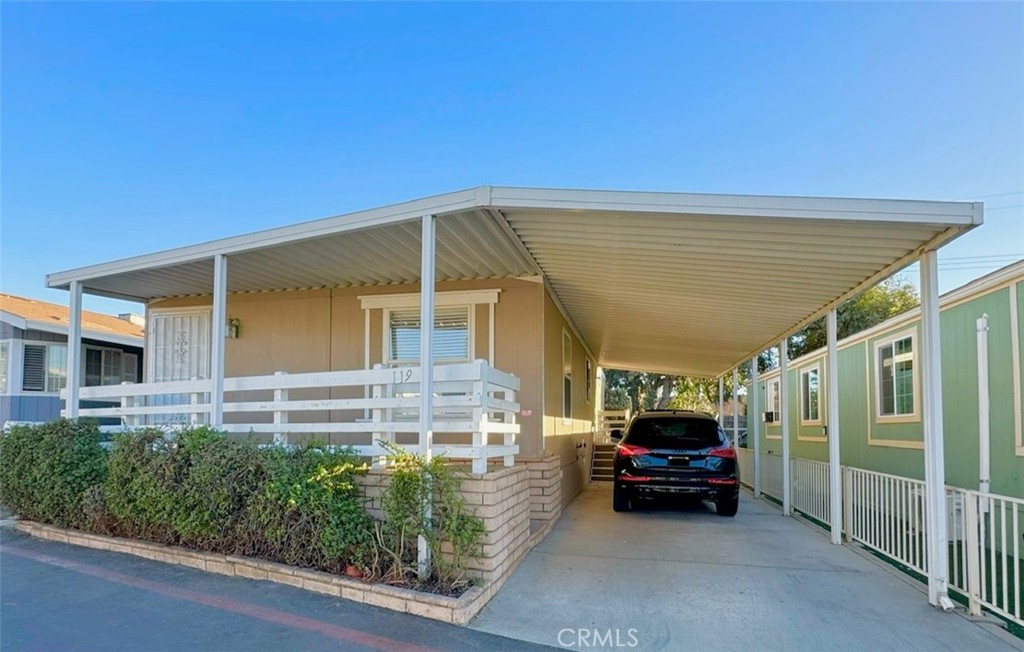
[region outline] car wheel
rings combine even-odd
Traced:
[[[613,509],[617,512],[628,512],[632,510],[632,499],[617,487],[613,488]]]
[[[716,501],[716,510],[718,515],[731,517],[737,514],[739,503],[739,496],[733,498]]]

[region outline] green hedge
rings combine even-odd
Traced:
[[[202,427],[184,430],[171,437],[158,430],[143,430],[117,435],[109,452],[101,447],[99,430],[90,423],[61,420],[38,426],[21,426],[0,437],[0,502],[20,516],[56,525],[234,555],[243,555],[338,573],[353,564],[369,578],[407,585],[424,584],[415,574],[415,537],[425,535],[435,554],[430,589],[453,593],[470,584],[464,572],[465,559],[480,549],[484,535],[482,521],[468,512],[458,490],[462,475],[439,459],[428,463],[397,449],[392,452],[396,470],[381,499],[386,522],[376,524],[368,513],[358,479],[368,467],[350,452],[314,445],[297,448],[261,448],[254,443]],[[427,499],[434,502],[433,517],[427,528],[419,515]],[[444,542],[454,554],[440,554]]]
[[[104,482],[106,471],[106,455],[100,444],[101,434],[93,423],[58,420],[41,426],[15,426],[0,438],[0,503],[22,517],[63,527],[80,528],[86,526],[83,504],[88,490]]]

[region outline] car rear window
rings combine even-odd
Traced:
[[[629,429],[626,439],[629,443],[649,447],[659,447],[702,448],[722,443],[717,422],[711,420],[680,417],[659,417],[657,418],[644,418],[635,420]]]

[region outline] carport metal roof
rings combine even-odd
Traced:
[[[542,275],[560,308],[602,366],[715,377],[775,343],[850,297],[913,262],[924,250],[938,247],[982,222],[981,203],[540,189],[485,186],[51,274],[46,285],[64,289],[77,279],[89,294],[141,301],[174,296],[210,294],[213,282],[213,255],[230,255],[228,291],[244,292],[413,282],[419,280],[420,228],[417,219],[426,214],[437,215],[437,277],[438,281]]]

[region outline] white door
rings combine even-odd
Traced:
[[[210,310],[189,310],[185,311],[151,311],[147,328],[147,382],[160,382],[209,378],[210,363],[211,315]],[[154,396],[149,399],[152,405],[190,404],[191,396],[187,394]],[[184,406],[181,415],[163,415],[151,417],[152,423],[188,422],[191,418]],[[206,402],[209,398],[204,396],[201,402]]]

